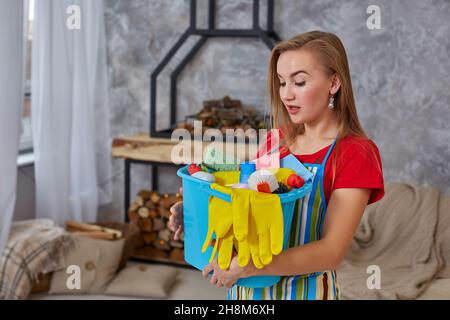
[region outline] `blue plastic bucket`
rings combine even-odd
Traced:
[[[211,183],[190,176],[187,170],[188,165],[178,170],[177,175],[182,178],[183,194],[184,226],[184,260],[199,270],[203,270],[208,263],[212,253],[212,247],[209,247],[203,254],[201,250],[207,234],[208,224],[208,211],[209,197],[214,196],[231,203],[231,196],[210,188]],[[296,200],[304,197],[312,190],[312,183],[310,179],[300,188],[291,190],[289,193],[279,194],[282,207],[284,222],[284,234],[283,249],[287,249],[294,210]],[[254,277],[242,278],[237,281],[237,285],[254,288],[271,286],[275,284],[280,280],[280,276],[252,276]]]

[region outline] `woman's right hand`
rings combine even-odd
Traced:
[[[175,232],[174,236],[174,240],[179,240],[180,236],[183,231],[183,226],[184,222],[183,218],[183,203],[184,202],[180,201],[176,203],[170,208],[170,210],[171,214],[169,218],[168,226],[170,231]]]

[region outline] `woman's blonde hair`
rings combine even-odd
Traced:
[[[288,113],[281,100],[279,91],[280,83],[277,73],[277,63],[281,54],[287,51],[303,49],[308,50],[316,56],[328,76],[336,75],[340,80],[341,84],[339,89],[335,95],[335,106],[333,110],[336,114],[338,120],[339,130],[338,140],[334,149],[338,149],[339,141],[347,135],[354,135],[366,139],[368,139],[359,121],[355,104],[350,75],[349,66],[345,49],[341,41],[335,34],[319,31],[311,31],[296,36],[286,41],[278,43],[272,50],[269,62],[268,84],[269,98],[271,106],[271,119],[272,127],[276,129],[281,129],[283,134],[282,147],[290,147],[295,141],[296,137],[304,132],[304,124],[296,124],[291,121]]]

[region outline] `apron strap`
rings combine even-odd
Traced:
[[[320,170],[323,172],[320,174],[324,175],[325,173],[325,169],[326,163],[331,153],[331,152],[335,145],[337,141],[339,134],[335,139],[331,146],[330,147],[321,165]],[[334,184],[334,175],[331,184],[331,188],[333,188]],[[322,200],[325,201],[325,199]]]
[[[330,147],[322,163],[322,165],[325,165],[327,160],[328,160],[329,157],[333,148],[335,145],[338,138],[337,136],[334,141]]]

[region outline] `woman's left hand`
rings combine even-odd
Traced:
[[[210,283],[220,288],[221,287],[226,286],[227,288],[231,288],[237,280],[243,277],[247,277],[248,272],[251,268],[252,263],[250,258],[249,263],[243,268],[238,265],[238,258],[236,254],[231,260],[229,268],[226,270],[222,270],[219,266],[216,259],[205,267],[202,273],[204,277],[208,277],[208,275],[211,271],[215,271],[214,272],[210,280]]]

